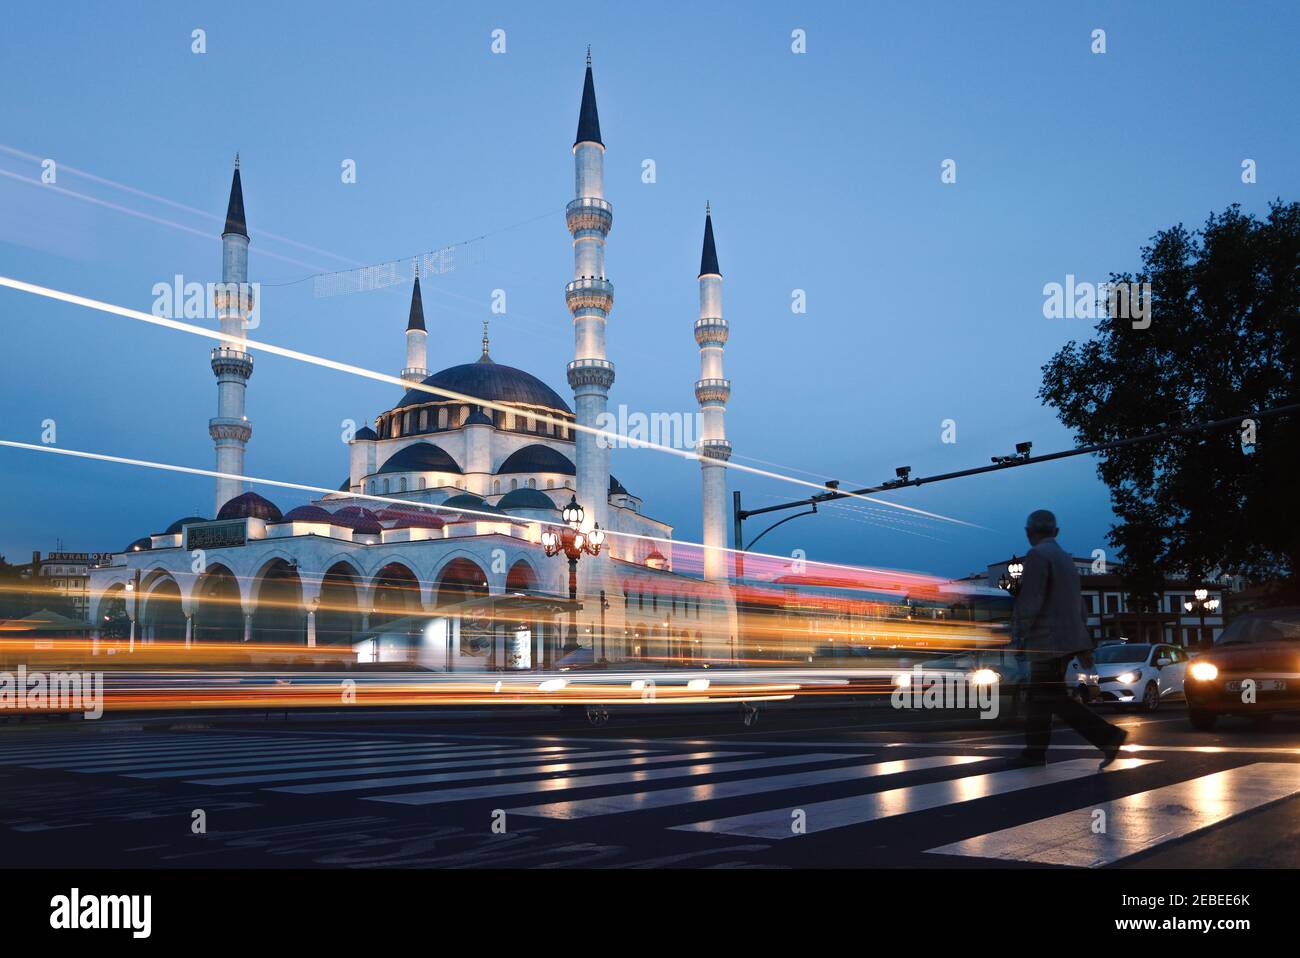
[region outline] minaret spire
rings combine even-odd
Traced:
[[[575,260],[573,279],[565,288],[566,303],[572,315],[575,340],[574,359],[567,366],[567,379],[574,392],[576,422],[593,430],[605,428],[609,391],[615,377],[614,365],[606,358],[606,328],[613,301],[613,288],[605,274],[605,243],[612,224],[612,207],[604,197],[604,146],[600,133],[591,65],[587,64],[576,141],[573,147],[575,167],[575,197],[566,208],[566,223],[572,235]],[[602,529],[609,529],[609,448],[591,432],[582,430],[575,433],[576,497],[585,510],[585,528],[598,522]],[[613,593],[608,548],[579,564],[579,589],[584,596],[594,597],[602,590]],[[582,613],[583,624],[595,634],[600,624],[591,611]],[[594,600],[585,607],[592,611],[600,606]]]
[[[706,202],[706,217],[699,278],[700,313],[694,329],[696,341],[700,349],[701,367],[700,379],[695,384],[696,397],[701,409],[702,429],[697,449],[701,458],[704,561],[704,576],[710,580],[725,580],[727,576],[726,468],[723,464],[731,457],[732,447],[726,438],[724,421],[725,407],[730,395],[730,381],[723,377],[723,348],[728,339],[728,324],[722,317],[722,277],[719,269],[711,217],[711,207]]]
[[[600,129],[591,62],[590,47],[588,47],[587,62],[580,111],[578,127],[574,145],[589,142],[603,145]]]
[[[489,320],[483,320],[482,353],[480,361],[491,361],[489,350]]]
[[[222,239],[222,282],[213,292],[222,341],[211,351],[211,367],[218,382],[218,415],[209,421],[209,434],[215,443],[216,471],[234,476],[244,475],[245,450],[253,429],[245,413],[246,386],[253,369],[253,360],[242,346],[247,337],[248,321],[254,306],[254,291],[247,279],[247,256],[249,241],[246,225],[239,160],[237,152]],[[217,512],[228,501],[244,492],[245,482],[236,478],[217,478],[215,505]]]
[[[429,374],[427,367],[427,334],[423,309],[419,273],[419,263],[417,259],[414,269],[414,279],[406,333],[407,349],[406,366],[401,373],[401,377],[404,381],[416,383],[423,381]]]

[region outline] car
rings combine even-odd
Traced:
[[[1221,715],[1244,715],[1262,724],[1278,713],[1300,709],[1300,606],[1251,612],[1237,618],[1218,636],[1212,648],[1192,658],[1185,687],[1191,725],[1198,730],[1211,730]]]
[[[1185,673],[1189,660],[1188,651],[1174,644],[1119,643],[1099,646],[1093,654],[1100,692],[1097,702],[1135,706],[1144,711],[1156,711],[1163,701],[1180,698],[1184,696]]]

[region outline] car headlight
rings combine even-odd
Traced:
[[[988,668],[980,668],[971,673],[970,678],[971,685],[983,686],[996,684],[1000,679],[1000,675],[992,669]]]
[[[1218,676],[1218,669],[1213,663],[1207,662],[1197,662],[1192,665],[1190,670],[1193,678],[1199,681],[1212,681]]]
[[[1131,684],[1136,681],[1137,676],[1132,672],[1123,672],[1115,680],[1121,684]]]

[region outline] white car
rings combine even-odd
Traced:
[[[1184,698],[1183,683],[1188,660],[1187,651],[1179,646],[1164,644],[1127,643],[1099,646],[1093,654],[1100,690],[1099,702],[1136,706],[1145,711],[1155,711],[1163,700]]]

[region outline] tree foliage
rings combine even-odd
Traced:
[[[1039,396],[1083,444],[1102,443],[1171,428],[1249,414],[1300,401],[1296,373],[1300,352],[1300,203],[1283,204],[1279,199],[1261,220],[1234,205],[1209,217],[1201,230],[1189,231],[1181,224],[1157,233],[1141,252],[1141,272],[1112,274],[1112,282],[1151,284],[1150,327],[1138,330],[1130,320],[1105,316],[1096,327],[1094,340],[1067,343],[1044,367]],[[1300,566],[1300,526],[1295,505],[1300,469],[1300,414],[1257,420],[1251,445],[1250,425],[1164,441],[1139,443],[1107,452],[1099,459],[1099,474],[1109,488],[1116,517],[1108,539],[1124,561],[1132,590],[1142,596],[1158,590],[1164,577],[1235,573],[1256,581],[1281,580],[1294,593]]]

